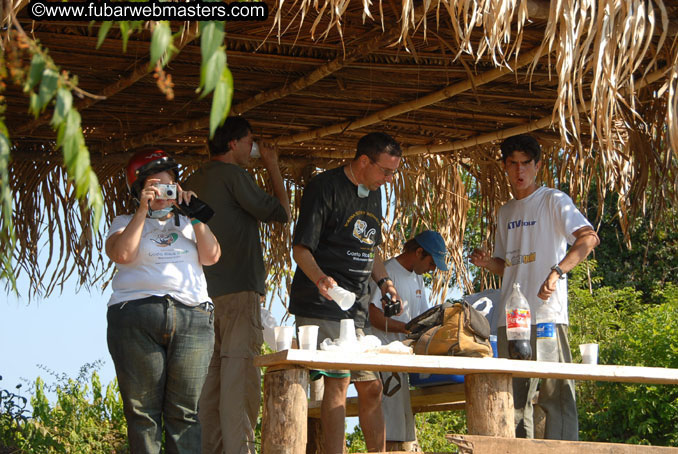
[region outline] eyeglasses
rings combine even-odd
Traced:
[[[370,162],[378,167],[382,172],[385,177],[390,177],[394,176],[398,173],[398,169],[393,170],[385,167],[377,163],[377,162],[370,158]]]

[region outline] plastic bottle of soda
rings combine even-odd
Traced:
[[[506,305],[506,325],[509,355],[511,359],[529,360],[532,356],[532,352],[530,342],[531,320],[531,316],[529,304],[520,290],[520,283],[514,283],[513,288]]]
[[[558,345],[555,328],[557,313],[554,308],[552,303],[549,301],[542,301],[542,303],[536,311],[537,331],[536,347],[537,351],[537,361],[543,361],[558,362]]]

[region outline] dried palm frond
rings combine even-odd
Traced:
[[[678,155],[678,34],[674,39],[672,48],[673,62],[671,66],[670,73],[664,86],[660,91],[660,95],[664,90],[668,89],[667,123],[669,134],[669,141],[674,153]]]
[[[285,180],[295,214],[305,182],[320,169],[332,168],[352,157],[358,136],[376,130],[388,131],[402,143],[406,158],[387,199],[395,201],[386,219],[384,253],[388,257],[397,254],[403,241],[422,228],[439,229],[448,241],[452,270],[447,277],[435,275],[434,298],[444,296],[449,278],[467,291],[477,276],[483,286],[497,286],[497,281],[484,273],[474,277],[462,252],[476,246],[492,247],[496,209],[511,196],[497,159],[497,143],[508,136],[524,132],[537,133],[544,147],[545,170],[541,176],[546,184],[566,188],[580,207],[592,196],[603,202],[610,193],[618,194],[616,207],[598,203],[597,219],[613,209],[626,233],[638,215],[655,222],[663,209],[678,205],[678,38],[666,22],[675,21],[675,5],[661,0],[563,0],[539,3],[549,7],[539,11],[532,0],[434,0],[414,1],[334,0],[281,0],[275,3],[273,24],[232,24],[225,43],[236,82],[233,113],[247,115],[264,139],[279,139]],[[195,99],[191,58],[200,55],[199,43],[187,42],[172,72],[176,101],[167,105],[147,86],[147,44],[142,36],[130,41],[135,50],[121,56],[118,39],[97,53],[98,65],[93,65],[74,50],[94,48],[97,32],[43,21],[30,24],[37,37],[54,43],[54,53],[104,99],[79,101],[95,171],[104,191],[106,219],[131,210],[121,172],[127,151],[151,144],[166,148],[190,171],[204,156],[206,105]],[[40,294],[50,293],[70,274],[86,285],[102,282],[110,275],[109,262],[94,253],[102,248],[102,231],[90,237],[77,233],[88,229],[89,214],[72,200],[72,189],[63,181],[62,156],[54,152],[48,112],[37,119],[26,119],[20,89],[7,95],[7,123],[14,146],[10,168],[18,246],[13,258]],[[293,225],[262,226],[271,290],[285,296],[291,277],[290,241]],[[470,245],[463,231],[472,223],[481,236]],[[260,185],[268,185],[265,170],[252,169]],[[518,69],[532,64],[525,78]],[[278,39],[265,41],[275,31]]]

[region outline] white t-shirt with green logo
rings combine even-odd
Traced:
[[[167,220],[145,219],[137,256],[135,260],[128,264],[116,264],[117,271],[112,281],[113,294],[108,302],[108,306],[142,298],[167,295],[189,306],[196,306],[205,302],[211,301],[207,293],[206,280],[199,262],[195,232],[188,218],[179,215],[180,222],[177,228],[174,216]],[[114,219],[106,237],[121,231],[131,222],[133,215],[121,215]]]

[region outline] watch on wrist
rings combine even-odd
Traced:
[[[551,270],[556,272],[559,276],[559,279],[563,279],[566,273],[560,268],[558,264],[557,264],[552,267],[551,266]]]
[[[377,286],[380,290],[382,288],[383,284],[387,282],[387,281],[391,281],[391,278],[387,276],[382,278],[377,282]]]

